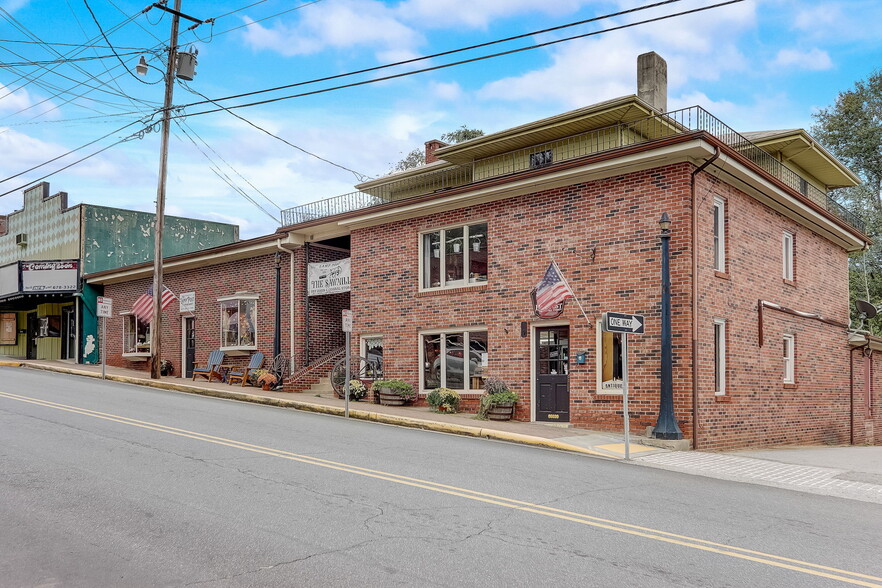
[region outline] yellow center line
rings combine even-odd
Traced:
[[[177,436],[349,473],[459,497],[594,527],[735,558],[861,586],[882,588],[882,578],[798,560],[673,533],[592,516],[448,485],[281,450],[121,416],[0,391],[0,397]]]

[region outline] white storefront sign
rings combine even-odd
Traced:
[[[350,292],[350,258],[330,262],[312,263],[308,264],[308,295],[311,296],[346,292]]]
[[[78,260],[66,260],[62,261],[21,261],[21,272],[22,292],[55,292],[76,291],[78,284]]]
[[[178,299],[179,297],[180,312],[183,313],[191,312],[195,312],[195,305],[196,301],[195,292],[188,292],[179,294]]]

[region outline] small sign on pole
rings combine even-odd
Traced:
[[[102,318],[102,328],[101,339],[99,342],[99,360],[101,361],[102,369],[102,379],[106,379],[106,361],[105,352],[106,330],[106,319],[112,316],[112,299],[108,297],[97,297],[97,316]]]
[[[97,299],[97,317],[103,317],[108,318],[112,316],[112,299],[108,297],[102,297],[98,296]]]
[[[602,314],[602,331],[621,333],[622,375],[623,413],[624,427],[625,459],[630,461],[630,435],[628,397],[628,333],[640,334],[644,333],[644,317],[640,315],[635,315],[623,313],[608,312]]]

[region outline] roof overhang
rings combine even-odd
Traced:
[[[840,162],[803,129],[792,129],[788,130],[755,132],[744,133],[745,137],[756,145],[768,151],[780,153],[783,163],[793,162],[817,179],[830,189],[854,186],[861,184],[861,179]]]
[[[487,157],[521,149],[621,123],[634,121],[658,114],[651,107],[636,96],[631,95],[610,100],[526,124],[437,149],[434,153],[436,157],[452,163],[463,164]]]

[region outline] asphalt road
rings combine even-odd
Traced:
[[[602,459],[479,439],[460,437],[17,368],[0,368],[0,586],[678,586],[882,586],[882,506],[878,505],[691,476]]]

